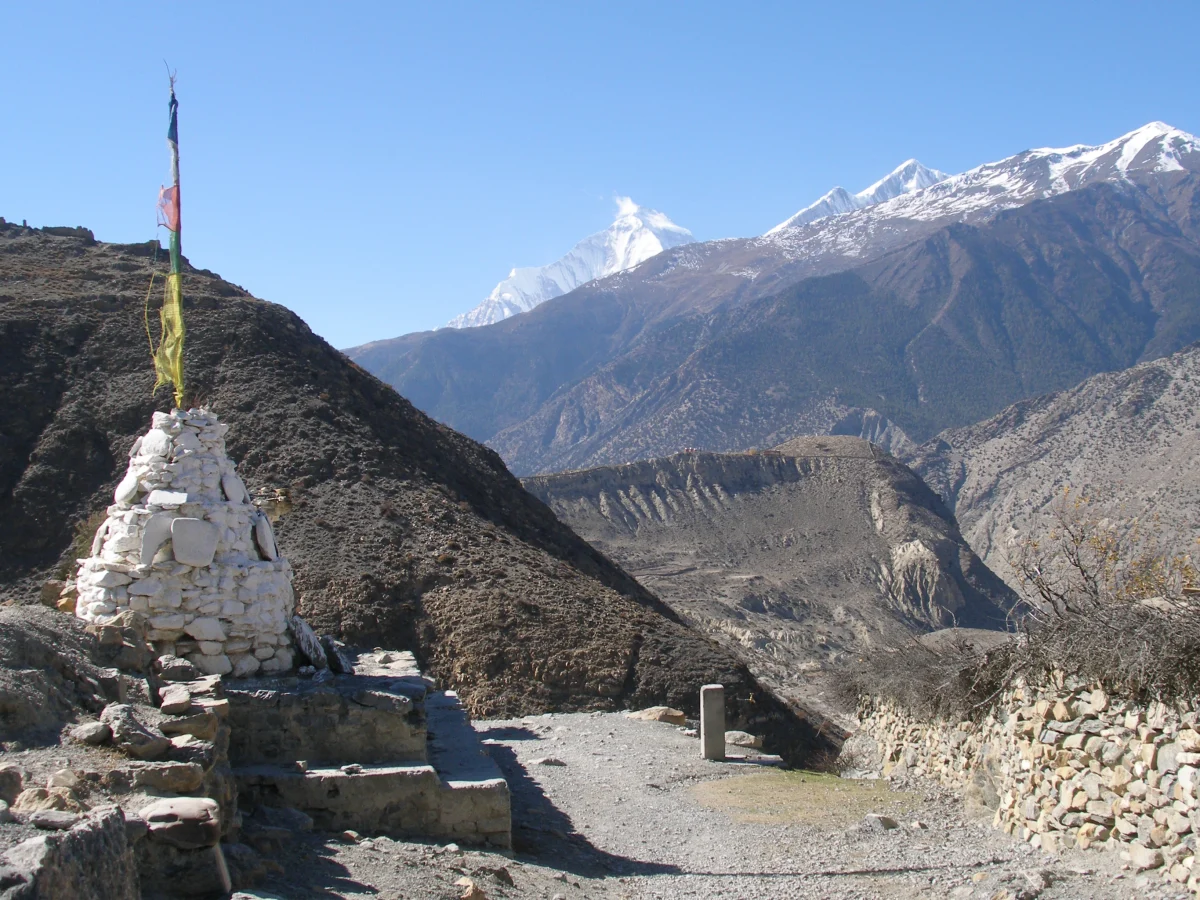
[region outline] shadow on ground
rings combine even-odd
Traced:
[[[513,848],[516,853],[532,858],[537,864],[569,872],[581,877],[598,878],[615,875],[681,874],[682,870],[675,865],[647,862],[611,854],[596,847],[584,836],[576,831],[570,817],[553,805],[510,748],[500,743],[485,744],[487,752],[500,768],[509,785],[512,805]],[[542,740],[533,730],[512,726],[505,726],[479,732],[484,740]]]

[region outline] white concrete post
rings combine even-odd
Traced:
[[[701,716],[700,721],[700,730],[702,758],[712,760],[725,760],[725,719],[724,686],[719,684],[709,684],[702,687],[700,693]]]

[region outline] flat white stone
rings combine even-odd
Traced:
[[[171,447],[171,440],[168,434],[155,427],[143,437],[139,449],[139,455],[143,457],[167,457]]]
[[[216,550],[219,533],[217,527],[202,519],[192,518],[176,518],[171,523],[170,528],[175,559],[181,563],[192,566],[209,566],[212,562]]]
[[[220,675],[229,674],[232,670],[232,664],[226,654],[214,655],[207,655],[200,653],[188,654],[187,659],[207,675]]]
[[[149,565],[153,563],[156,553],[171,535],[171,524],[175,517],[167,513],[159,513],[151,516],[147,521],[143,530],[140,553],[140,561],[142,565]]]
[[[184,429],[180,434],[175,437],[174,442],[176,448],[180,449],[193,451],[203,449],[197,433],[188,429]]]
[[[93,540],[90,553],[91,557],[97,557],[101,552],[105,538],[108,532],[110,525],[110,521],[106,519],[97,530]]]
[[[110,571],[107,570],[98,576],[92,579],[92,584],[98,587],[107,588],[114,588],[125,585],[130,584],[132,580],[129,576],[118,572]]]
[[[170,491],[157,489],[150,492],[146,500],[146,505],[167,506],[178,506],[188,502],[188,496],[186,492]]]
[[[203,640],[198,642],[200,652],[206,655],[217,655],[225,652],[225,645],[220,641],[205,641]]]
[[[255,516],[254,527],[254,535],[255,541],[264,558],[268,560],[276,560],[278,555],[272,528],[266,515],[260,509]]]
[[[224,641],[226,636],[219,620],[209,617],[198,617],[186,626],[185,631],[190,635],[200,641]]]
[[[239,658],[233,665],[233,675],[236,677],[247,677],[259,671],[262,664],[254,655],[246,655]]]
[[[138,491],[139,483],[138,474],[130,469],[114,491],[114,502],[118,504],[126,504],[133,500]]]
[[[237,503],[244,502],[247,498],[247,492],[242,481],[236,473],[228,472],[220,478],[222,490],[227,500]]]
[[[151,617],[148,624],[153,628],[160,630],[180,630],[184,628],[185,622],[185,618],[183,614],[177,613],[170,613]]]

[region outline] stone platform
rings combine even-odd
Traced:
[[[453,692],[437,692],[421,674],[411,653],[378,652],[359,655],[354,662],[355,674],[328,677],[322,682],[296,677],[232,681],[227,684],[232,735],[229,752],[242,805],[288,806],[305,812],[319,829],[432,837],[508,848],[511,844],[510,790],[494,762],[485,754],[468,717]]]

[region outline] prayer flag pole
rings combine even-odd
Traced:
[[[162,329],[158,349],[152,349],[156,374],[155,388],[169,384],[173,385],[175,406],[182,409],[184,392],[183,351],[186,330],[183,318],[182,297],[181,236],[178,128],[178,105],[174,88],[175,78],[173,73],[170,78],[169,123],[167,138],[171,161],[171,186],[160,188],[158,207],[160,224],[164,225],[170,233],[170,264],[160,316]]]

